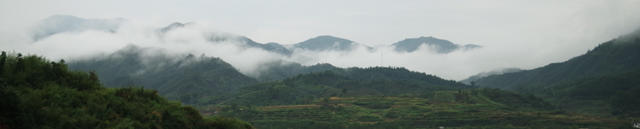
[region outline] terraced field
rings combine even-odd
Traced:
[[[433,96],[427,98],[411,96],[387,96],[333,97],[319,99],[310,104],[300,105],[285,105],[249,107],[235,105],[229,106],[210,108],[210,112],[218,112],[210,115],[233,116],[251,122],[256,128],[436,128],[440,127],[453,128],[547,128],[551,127],[564,128],[625,128],[630,126],[623,120],[604,118],[567,113],[544,106],[520,106],[536,102],[525,97],[520,100],[501,100],[501,97],[512,95],[508,93],[502,93],[498,96],[490,90],[467,90],[463,91],[436,91]],[[490,91],[492,96],[488,96]]]

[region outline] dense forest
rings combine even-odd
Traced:
[[[54,128],[75,129],[98,128],[134,128],[138,129],[149,128],[172,129],[179,128],[206,129],[253,128],[250,124],[233,118],[217,117],[203,118],[195,108],[181,105],[180,102],[170,101],[158,95],[157,91],[132,86],[127,88],[104,88],[95,73],[69,71],[64,60],[53,62],[37,56],[24,56],[20,54],[2,52],[0,59],[0,103],[0,128],[7,129],[41,129]]]
[[[207,115],[235,117],[248,121],[258,128],[308,128],[312,129],[335,128],[436,128],[440,127],[455,128],[624,128],[629,127],[627,120],[613,117],[607,118],[567,112],[536,96],[495,89],[479,88],[421,73],[409,71],[403,68],[371,67],[373,68],[358,68],[340,69],[301,75],[280,81],[259,84],[241,88],[237,93],[226,96],[216,105],[202,106],[198,108]]]
[[[370,68],[357,68],[337,69],[301,75],[283,80],[279,81],[269,82],[243,87],[233,94],[228,95],[220,104],[260,105],[304,104],[310,103],[317,98],[335,97],[378,96],[422,95],[429,95],[438,90],[471,88],[463,84],[454,81],[441,79],[435,76],[417,72],[410,71],[403,68],[381,67],[372,67]]]
[[[337,68],[329,64],[320,64],[309,66],[304,66],[298,63],[279,61],[262,65],[259,69],[261,69],[257,76],[253,78],[241,73],[232,66],[219,58],[212,57],[208,57],[201,55],[197,56],[192,54],[178,55],[170,55],[163,52],[133,45],[130,45],[111,54],[102,57],[73,60],[68,63],[70,69],[96,73],[101,81],[105,86],[114,88],[125,87],[132,85],[142,86],[146,88],[157,90],[159,94],[171,100],[177,100],[189,105],[201,105],[214,104],[217,99],[228,91],[234,91],[242,87],[255,84],[262,82],[280,80],[302,74],[336,69]]]
[[[484,77],[476,80],[475,82],[478,86],[504,89],[527,94],[533,94],[551,102],[553,104],[568,111],[608,116],[612,115],[614,116],[631,117],[635,118],[640,117],[638,105],[640,100],[636,99],[640,94],[640,30],[635,32],[606,42],[599,45],[595,48],[580,56],[575,57],[567,61],[558,63],[554,63],[535,69]]]

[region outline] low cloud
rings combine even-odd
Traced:
[[[76,27],[71,27],[72,29],[59,28],[56,24],[38,24],[27,35],[11,37],[4,35],[3,39],[16,42],[7,49],[33,54],[42,55],[54,60],[63,59],[70,60],[91,58],[112,53],[129,45],[134,45],[144,48],[151,48],[161,50],[166,54],[181,55],[187,54],[202,55],[213,57],[218,57],[229,63],[244,74],[255,77],[264,69],[263,65],[275,62],[293,62],[305,65],[311,65],[319,63],[328,63],[340,67],[361,67],[384,66],[405,67],[411,70],[433,74],[447,79],[460,80],[477,73],[504,68],[531,68],[543,65],[557,59],[550,58],[538,59],[529,59],[533,57],[545,56],[536,54],[546,51],[540,51],[528,53],[521,50],[527,50],[526,46],[520,46],[516,44],[488,45],[478,49],[454,51],[446,54],[437,53],[433,46],[421,46],[417,51],[409,53],[397,52],[389,45],[381,45],[371,49],[364,46],[356,46],[352,51],[313,51],[301,49],[294,49],[292,55],[284,55],[254,47],[248,47],[241,36],[220,31],[204,22],[195,22],[163,32],[158,31],[170,23],[152,24],[131,19],[83,19],[86,26]],[[29,34],[50,34],[41,37],[36,40],[31,40]],[[52,30],[50,26],[57,26],[51,31],[41,31],[44,30]],[[211,40],[212,36],[221,40]],[[114,26],[117,20],[117,27]]]

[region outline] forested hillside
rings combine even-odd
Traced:
[[[338,68],[330,64],[317,64],[309,66],[305,66],[298,63],[281,61],[276,61],[269,63],[265,64],[261,67],[261,71],[259,73],[256,78],[257,79],[264,82],[281,80],[303,74],[318,72],[327,71],[327,70],[338,69]]]
[[[534,69],[494,76],[489,76],[475,81],[479,86],[516,90],[529,87],[544,85],[548,85],[560,82],[569,81],[590,77],[627,72],[633,70],[640,68],[640,31],[603,43],[592,50],[583,55],[575,57],[567,61],[559,63],[553,63],[546,66]]]
[[[229,99],[221,102],[223,104],[262,105],[299,104],[309,103],[313,100],[326,97],[339,96],[388,96],[411,95],[427,95],[432,93],[437,90],[462,89],[470,87],[450,80],[445,80],[432,75],[412,71],[402,68],[378,67],[372,67],[370,68],[356,68],[338,69],[301,75],[280,81],[270,82],[244,87],[235,94],[229,95]]]
[[[207,114],[219,116],[237,117],[248,121],[258,128],[269,129],[291,128],[308,129],[340,129],[344,128],[357,129],[393,129],[416,128],[437,128],[441,127],[448,128],[626,128],[630,127],[626,121],[615,118],[603,118],[580,114],[570,113],[555,109],[548,103],[536,97],[495,89],[479,89],[451,90],[435,90],[426,95],[376,96],[357,96],[327,97],[314,99],[310,102],[294,104],[285,104],[281,102],[268,101],[264,103],[276,105],[256,105],[252,104],[246,105],[234,104],[204,108],[201,110]],[[260,99],[253,102],[265,101],[265,99]]]
[[[615,118],[600,118],[587,115],[568,113],[558,109],[538,97],[495,89],[481,89],[450,80],[445,80],[432,75],[410,71],[404,68],[382,67],[372,67],[370,68],[356,68],[338,69],[301,75],[283,80],[258,84],[244,87],[224,97],[216,105],[202,106],[198,108],[207,115],[237,117],[248,121],[259,128],[277,129],[282,128],[302,128],[306,129],[343,128],[436,128],[440,127],[453,128],[601,128],[613,128],[628,127],[623,120]]]
[[[640,30],[636,32],[601,44],[592,50],[583,55],[576,57],[564,62],[550,64],[546,66],[534,69],[485,77],[475,81],[476,84],[483,87],[490,87],[511,90],[529,94],[534,94],[548,100],[554,104],[569,111],[594,114],[639,117],[637,108],[631,108],[638,103],[637,97],[640,93],[638,90],[640,87],[638,70],[640,69]]]
[[[102,83],[108,86],[119,87],[131,85],[137,85],[156,90],[160,93],[159,94],[172,100],[178,100],[184,103],[191,104],[205,104],[210,102],[210,97],[227,91],[234,90],[242,86],[257,83],[255,79],[248,77],[237,71],[234,67],[218,58],[190,55],[172,56],[151,50],[134,46],[129,46],[105,57],[97,57],[85,60],[80,60],[71,62],[70,69],[85,71],[93,71],[99,76]]]
[[[627,117],[640,117],[640,100],[636,98],[640,98],[640,70],[629,70],[631,71],[618,74],[602,75],[603,76],[592,77],[565,82],[542,86],[536,88],[528,89],[524,92],[535,94],[548,100],[554,104],[565,109],[565,110],[586,113],[606,115],[613,115]]]
[[[161,96],[155,91],[132,87],[112,89],[103,87],[100,83],[97,75],[93,73],[68,71],[65,61],[53,62],[37,56],[23,56],[19,54],[8,54],[3,51],[0,60],[0,128],[7,129],[39,129],[54,128],[75,129],[98,128],[134,128],[138,129],[151,128],[163,128],[167,129],[175,128],[210,129],[248,128],[254,128],[247,123],[229,118],[203,118],[196,109],[188,106],[183,106],[178,102],[169,101]]]

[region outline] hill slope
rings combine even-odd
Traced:
[[[161,95],[173,100],[178,100],[184,103],[192,104],[201,103],[207,103],[208,97],[225,92],[236,89],[242,86],[256,83],[257,81],[240,73],[229,64],[218,58],[204,57],[197,57],[192,55],[178,56],[165,55],[160,52],[151,52],[155,54],[148,57],[146,53],[151,51],[134,46],[129,46],[105,57],[98,57],[86,60],[77,60],[70,63],[69,65],[71,69],[86,71],[95,71],[100,77],[103,84],[116,87],[132,85],[138,85],[157,90]]]
[[[263,65],[259,73],[256,78],[257,79],[261,81],[274,81],[281,80],[303,74],[318,72],[327,71],[327,70],[338,69],[338,67],[336,67],[330,64],[318,64],[309,66],[305,66],[297,63],[292,62],[278,61],[273,61],[275,62],[268,63]]]
[[[402,52],[413,52],[417,50],[422,46],[427,46],[431,47],[438,53],[449,53],[456,50],[460,49],[467,50],[478,48],[482,47],[481,46],[472,44],[462,45],[455,44],[447,40],[440,39],[432,37],[419,37],[417,38],[408,38],[397,42],[392,44],[392,47],[393,45],[395,51]]]
[[[619,73],[640,68],[640,32],[636,32],[636,33],[606,42],[593,49],[585,54],[560,63],[553,63],[546,66],[530,70],[523,71],[494,76],[490,76],[477,80],[476,83],[481,86],[515,90],[531,86],[542,85],[546,85],[559,82],[603,75]]]
[[[229,95],[229,99],[219,103],[224,104],[259,105],[303,104],[308,103],[315,99],[334,96],[388,96],[411,95],[427,95],[432,92],[437,90],[458,89],[470,88],[468,86],[450,80],[446,80],[427,74],[409,71],[403,68],[392,68],[374,67],[372,68],[358,68],[338,69],[301,75],[280,81],[270,82],[244,87],[234,94]]]
[[[0,128],[22,128],[26,129],[55,128],[171,128],[217,129],[228,128],[252,128],[250,124],[227,118],[203,119],[195,108],[181,106],[180,103],[170,102],[156,94],[157,92],[140,88],[107,89],[101,86],[96,75],[91,73],[68,71],[64,62],[50,62],[40,57],[32,56],[23,57],[19,54],[15,55],[8,55],[3,51],[0,60]]]
[[[415,128],[437,128],[441,127],[450,128],[627,128],[631,126],[622,120],[611,118],[600,118],[586,115],[567,113],[549,109],[549,104],[534,96],[524,96],[511,92],[494,89],[467,89],[463,90],[435,90],[431,96],[366,96],[344,97],[329,97],[318,99],[306,104],[258,106],[239,106],[235,105],[204,109],[203,112],[216,112],[216,115],[238,117],[248,121],[258,128],[271,129],[288,128],[311,129],[340,129],[344,128],[357,129],[392,129]]]
[[[603,43],[585,54],[560,63],[555,63],[542,67],[530,70],[499,75],[495,75],[482,78],[475,81],[478,86],[498,88],[533,94],[543,97],[550,100],[555,104],[563,108],[578,112],[602,114],[612,114],[638,116],[637,111],[631,110],[620,112],[619,106],[632,105],[628,104],[616,105],[617,102],[634,102],[633,98],[625,98],[620,95],[637,96],[640,92],[628,92],[640,87],[637,80],[640,80],[637,71],[640,67],[640,31]]]
[[[548,85],[540,86],[536,88],[527,89],[526,92],[535,94],[544,98],[560,107],[564,108],[565,110],[584,113],[607,115],[609,114],[626,117],[640,117],[640,104],[640,100],[636,99],[640,97],[640,70],[631,70],[631,71],[618,74],[602,75],[603,76],[592,77]]]

